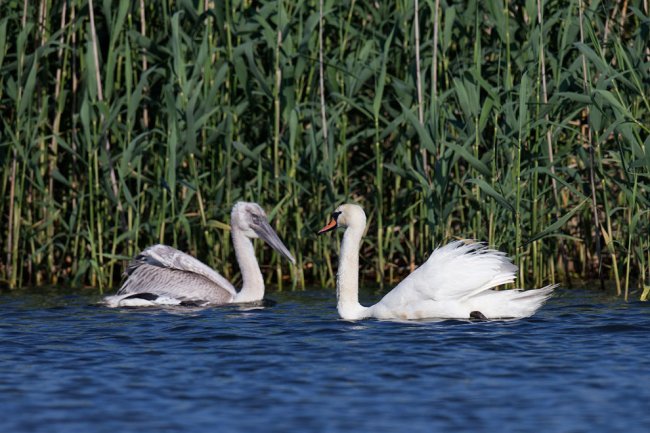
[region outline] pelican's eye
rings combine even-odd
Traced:
[[[251,220],[254,224],[259,225],[264,222],[264,218],[260,215],[256,213],[249,211],[249,213]]]

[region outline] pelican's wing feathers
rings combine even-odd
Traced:
[[[159,244],[147,248],[138,255],[129,265],[124,274],[129,276],[117,293],[118,296],[131,294],[148,293],[184,300],[189,299],[199,300],[217,303],[221,302],[225,303],[230,302],[236,294],[234,286],[221,275],[200,261],[189,255],[169,246]]]

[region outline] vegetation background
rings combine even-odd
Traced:
[[[270,284],[294,288],[312,284],[332,284],[338,238],[314,236],[337,204],[351,200],[362,204],[370,219],[361,262],[365,277],[380,283],[395,281],[426,258],[434,246],[457,237],[480,239],[513,255],[520,268],[518,286],[601,278],[624,297],[650,283],[650,22],[647,0],[591,1],[546,1],[398,0],[393,2],[314,0],[159,0],[0,0],[0,285],[11,287],[50,284],[91,285],[105,291],[117,287],[126,260],[146,246],[160,241],[190,252],[229,277],[238,278],[228,230],[230,207],[238,200],[258,201],[267,209],[274,225],[298,260],[293,268],[265,248],[257,248]]]

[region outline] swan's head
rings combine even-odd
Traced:
[[[231,214],[231,226],[233,231],[239,231],[245,236],[252,239],[259,237],[265,241],[273,248],[295,264],[295,259],[270,225],[265,211],[257,203],[247,202],[238,202],[233,206]]]
[[[359,205],[353,204],[343,204],[336,209],[331,215],[332,218],[330,222],[319,231],[318,234],[322,234],[340,227],[358,227],[365,228],[366,222],[366,216],[363,210]]]

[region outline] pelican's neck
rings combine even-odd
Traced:
[[[362,223],[356,226],[351,225],[345,230],[341,246],[337,276],[337,307],[340,317],[346,320],[356,320],[364,318],[368,316],[368,308],[364,307],[360,304],[358,299],[359,261],[359,251],[362,238],[365,227]]]
[[[252,241],[239,230],[235,227],[232,227],[232,240],[236,256],[240,269],[243,281],[242,288],[235,297],[233,302],[239,303],[261,301],[264,296],[264,280],[256,258]]]

